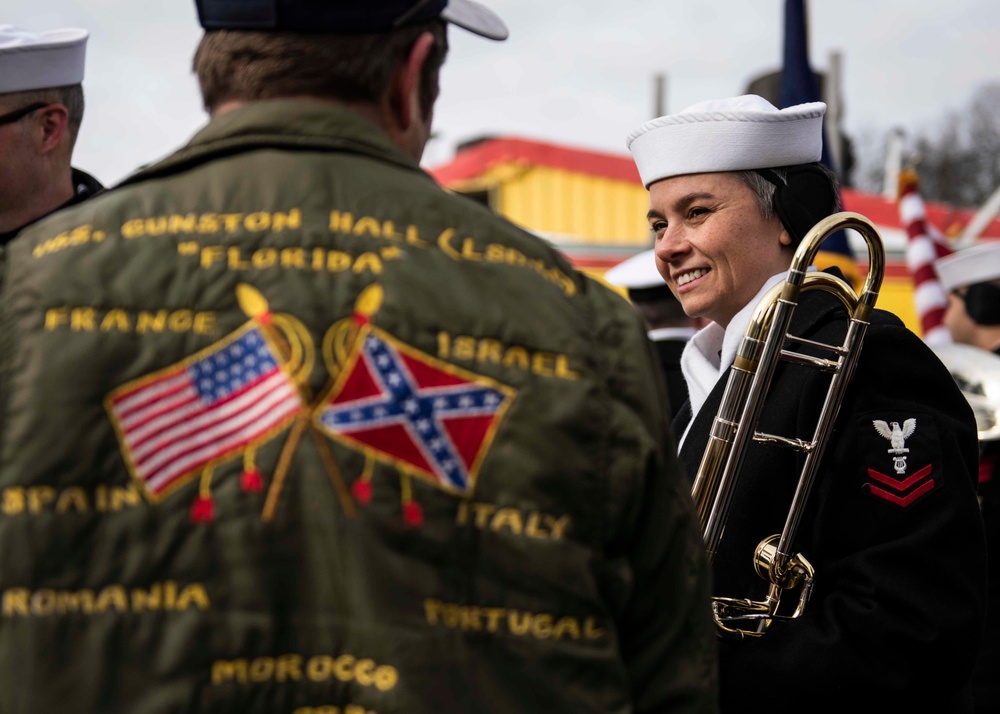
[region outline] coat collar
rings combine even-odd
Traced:
[[[335,103],[316,99],[277,99],[256,101],[224,113],[213,119],[192,138],[188,144],[159,162],[143,167],[122,181],[120,185],[130,184],[183,171],[218,157],[266,147],[281,148],[292,150],[343,151],[364,154],[420,173],[433,180],[420,169],[418,162],[398,148],[381,129],[359,114]]]
[[[104,188],[98,180],[84,171],[71,167],[71,177],[74,193],[73,197],[64,203],[47,213],[37,217],[31,221],[11,231],[0,232],[0,247],[4,246],[16,237],[20,232],[54,212],[76,205],[103,192]]]

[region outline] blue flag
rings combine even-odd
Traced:
[[[810,66],[808,54],[808,33],[805,0],[785,0],[785,21],[784,52],[779,94],[780,109],[804,103],[822,101],[818,79]],[[817,259],[818,267],[823,268],[834,265],[841,269],[851,282],[858,286],[860,282],[860,272],[844,231],[839,231],[826,239]],[[821,163],[832,170],[836,170],[829,153],[825,127]]]

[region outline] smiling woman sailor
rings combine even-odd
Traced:
[[[985,549],[975,496],[976,434],[971,410],[940,360],[893,315],[874,309],[868,330],[801,520],[794,548],[795,578],[813,588],[800,615],[786,622],[783,610],[750,617],[742,635],[722,641],[719,655],[722,711],[766,710],[875,711],[887,708],[927,711],[971,711],[968,684],[984,623]],[[837,209],[835,180],[819,165],[825,104],[812,103],[779,110],[755,95],[701,103],[676,114],[650,121],[629,135],[628,144],[650,196],[649,222],[655,234],[655,263],[688,314],[713,320],[690,340],[681,362],[691,397],[673,425],[682,438],[680,455],[691,477],[699,470],[734,362],[746,369],[736,351],[765,292],[784,281],[798,246],[812,227]],[[761,599],[773,586],[759,575],[774,577],[775,569],[753,558],[760,539],[782,530],[806,454],[755,441],[748,445],[721,541],[711,547],[716,591],[721,597]],[[803,361],[778,364],[760,419],[759,430],[791,440],[814,433],[832,377],[829,372],[804,366]],[[803,291],[793,311],[789,333],[815,342],[794,345],[796,351],[819,357],[817,343],[842,345],[849,323],[838,297],[827,291]],[[718,609],[720,633],[737,626]]]

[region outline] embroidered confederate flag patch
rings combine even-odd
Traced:
[[[930,415],[912,414],[877,414],[858,420],[858,440],[862,455],[863,481],[862,489],[874,498],[902,509],[908,508],[941,486],[941,470],[935,466],[940,460],[940,447],[935,425]]]
[[[379,329],[369,326],[364,328],[338,380],[316,409],[314,418],[317,427],[332,438],[429,481],[446,490],[462,494],[473,493],[477,472],[495,433],[514,395],[513,390],[488,378],[448,364],[405,344]]]

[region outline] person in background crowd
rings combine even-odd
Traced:
[[[961,250],[936,261],[934,266],[943,288],[948,292],[948,303],[943,321],[955,342],[1000,355],[1000,243],[985,243]],[[986,533],[988,551],[991,555],[989,575],[989,611],[982,649],[973,677],[973,692],[977,714],[1000,713],[1000,564],[1000,441],[980,441],[979,496]],[[994,379],[999,376],[996,365],[1000,360],[988,359],[981,360],[983,368],[993,365],[992,374]],[[983,392],[974,382],[964,386],[974,392]],[[964,376],[972,380],[977,376],[974,372]]]
[[[653,250],[648,250],[635,255],[608,270],[604,276],[609,283],[626,289],[628,296],[640,314],[648,336],[654,345],[665,377],[671,420],[675,417],[680,407],[688,399],[686,386],[680,365],[680,358],[687,341],[703,323],[698,318],[689,318],[657,270]]]
[[[727,712],[808,710],[814,712],[913,710],[946,712],[971,711],[970,682],[985,619],[986,552],[975,490],[977,451],[975,421],[969,405],[941,361],[894,316],[876,309],[802,516],[786,572],[776,574],[783,591],[776,617],[760,637],[761,619],[721,620],[730,630],[739,625],[747,634],[720,642],[720,708]],[[832,175],[820,165],[824,103],[810,103],[779,110],[757,95],[745,96],[704,102],[647,123],[630,134],[628,144],[650,197],[649,222],[654,232],[656,264],[688,315],[713,321],[690,339],[681,360],[691,399],[674,422],[683,463],[693,477],[704,454],[736,354],[754,310],[768,289],[784,280],[797,245],[817,222],[838,210],[837,189]],[[763,602],[769,583],[757,574],[754,555],[760,541],[782,531],[802,469],[803,453],[756,441],[749,444],[721,541],[712,556],[716,596]],[[789,438],[811,439],[832,377],[826,371],[784,361],[778,365],[756,430]],[[789,334],[826,344],[842,345],[849,320],[838,298],[825,291],[802,291],[792,318]],[[808,583],[811,562],[813,591],[800,617],[787,620]],[[792,348],[814,356],[830,354],[796,341]]]
[[[7,500],[1,524],[0,712],[410,713],[444,712],[714,712],[716,647],[709,608],[709,575],[686,483],[673,453],[662,390],[647,389],[658,369],[637,315],[625,298],[581,274],[554,248],[475,203],[442,190],[418,165],[430,131],[449,24],[498,40],[508,32],[494,12],[470,0],[198,0],[203,36],[193,64],[211,120],[188,145],[94,199],[32,226],[9,246],[0,301],[0,493],[29,495],[23,510]],[[56,237],[86,225],[74,242]]]
[[[23,228],[61,208],[76,204],[96,194],[103,188],[95,178],[70,166],[84,111],[83,78],[88,32],[81,29],[63,29],[36,33],[0,23],[0,247],[6,244]]]

